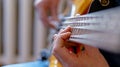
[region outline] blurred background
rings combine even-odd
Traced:
[[[46,47],[46,43],[47,43],[45,39],[47,38],[46,27],[45,29],[41,22],[37,16],[36,12],[35,11],[34,4],[34,0],[0,0],[0,65],[3,65],[17,63],[21,63],[31,61],[37,60],[40,56],[40,54],[39,56],[41,50]]]
[[[40,58],[40,52],[45,48],[47,48],[48,40],[48,29],[42,24],[34,7],[34,1],[36,0],[0,0],[0,66],[3,65],[13,64],[18,63],[22,63],[32,61],[34,61]],[[70,0],[61,0],[61,4],[62,6],[59,7],[59,13],[63,13],[62,12],[65,8],[61,7],[64,6],[64,7],[69,5],[62,5],[62,4],[66,2],[63,1],[67,1],[68,4],[70,3],[71,4]],[[71,14],[67,12],[69,12],[69,9],[67,9],[63,14],[64,16],[68,14]],[[74,10],[71,10],[71,13],[72,16],[74,13]],[[70,8],[71,8],[70,4],[69,7]]]

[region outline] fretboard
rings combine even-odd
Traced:
[[[97,12],[92,13],[85,15],[73,17],[66,18],[66,21],[62,23],[62,28],[64,28],[69,25],[70,26],[72,27],[72,34],[70,38],[70,40],[86,44],[92,45],[106,50],[114,52],[120,52],[120,49],[119,50],[118,47],[120,48],[120,11],[120,7],[115,7],[117,8],[113,8]],[[103,45],[105,46],[101,46],[101,44]],[[109,44],[109,48],[105,48],[108,47]]]

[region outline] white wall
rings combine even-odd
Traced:
[[[0,46],[1,49],[1,44],[2,46],[3,44],[4,53],[1,55],[0,53],[0,65],[1,63],[6,64],[19,63],[31,61],[38,59],[40,54],[40,51],[45,47],[46,43],[47,36],[46,29],[42,24],[38,17],[37,16],[36,12],[34,12],[34,5],[33,7],[34,0],[4,0],[0,0]],[[2,21],[3,26],[1,26],[1,18],[3,18],[3,23]],[[3,15],[2,17],[1,15],[1,11],[3,10]],[[1,31],[1,27],[3,27],[3,32],[2,32]],[[3,3],[3,8],[2,10],[1,7],[1,6]],[[18,52],[16,55],[16,48]],[[1,36],[4,38],[2,39],[1,40]],[[2,41],[4,43],[2,44],[1,43]],[[1,2],[2,1],[3,1],[2,3],[1,5]],[[33,54],[31,52],[32,50]],[[3,34],[1,35],[1,34],[1,33]]]

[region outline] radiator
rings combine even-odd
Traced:
[[[46,31],[47,31],[45,27],[43,26],[41,22],[37,16],[36,12],[34,10],[34,5],[33,7],[34,0],[0,0],[0,64],[7,65],[5,64],[21,63],[35,60],[39,58],[40,56],[40,51],[44,48],[46,44],[46,40],[44,39],[48,38],[45,36],[47,35]]]

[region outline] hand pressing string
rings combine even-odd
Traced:
[[[109,66],[105,59],[99,51],[98,48],[97,48],[90,46],[74,42],[70,41],[69,40],[71,34],[71,30],[72,30],[70,26],[66,27],[68,28],[63,29],[57,34],[54,35],[54,40],[53,45],[54,45],[52,53],[54,54],[54,55],[60,62],[63,66],[64,67],[109,67]],[[75,52],[77,53],[73,52],[73,49],[69,49],[69,47],[74,47],[72,46],[77,47],[77,52]],[[83,48],[85,49],[81,49],[81,46],[85,47]]]
[[[53,24],[51,21],[58,21],[59,22],[58,16],[58,12],[57,14],[58,10],[59,0],[36,0],[35,2],[35,6],[38,13],[39,17],[42,22],[46,27],[55,28],[54,22]]]

